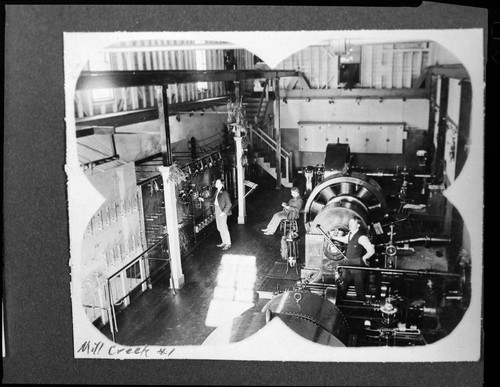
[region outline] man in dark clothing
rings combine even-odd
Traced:
[[[338,230],[334,229],[330,234],[331,238],[347,244],[346,256],[347,260],[346,265],[351,266],[369,266],[367,261],[375,252],[375,248],[366,235],[364,235],[360,229],[361,223],[360,219],[356,217],[352,217],[349,221],[349,232],[347,235],[343,236],[338,235]],[[364,283],[365,277],[365,270],[347,269],[343,269],[342,277],[343,283],[342,296],[345,297],[349,286],[354,282],[357,299],[360,300],[365,301]]]
[[[231,209],[232,205],[229,194],[226,190],[223,189],[224,185],[221,179],[217,179],[215,185],[217,189],[214,202],[215,208],[216,225],[222,239],[222,243],[216,246],[222,248],[222,250],[228,250],[231,246],[231,239],[227,224],[227,217],[232,214]]]

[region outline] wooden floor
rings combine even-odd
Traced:
[[[153,282],[153,287],[134,299],[131,304],[117,315],[118,332],[115,333],[115,341],[120,344],[132,346],[141,345],[201,345],[210,334],[219,326],[246,312],[259,312],[269,300],[261,294],[260,299],[257,291],[263,288],[267,289],[269,279],[277,269],[276,262],[283,264],[281,257],[281,234],[279,230],[272,236],[264,236],[261,229],[265,228],[274,212],[281,210],[281,203],[291,198],[290,189],[284,188],[277,190],[275,181],[266,174],[252,180],[260,185],[247,199],[246,204],[247,217],[245,224],[238,224],[238,207],[234,208],[233,213],[228,222],[232,240],[232,248],[226,252],[215,246],[221,242],[218,231],[210,234],[201,244],[182,260],[183,273],[185,277],[185,285],[174,293],[169,287],[169,279],[168,275]],[[435,254],[432,248],[422,253],[417,249],[415,255],[406,259],[402,258],[398,265],[404,268],[418,270],[446,270],[446,258]],[[299,238],[299,260],[304,260],[305,244],[304,238]],[[108,338],[112,338],[108,325],[100,329]],[[302,217],[299,222],[299,234],[304,236],[303,221]],[[287,274],[293,280],[293,271]]]
[[[279,231],[273,236],[264,236],[261,230],[268,223],[273,213],[281,209],[281,203],[291,198],[290,189],[284,188],[277,190],[275,181],[264,175],[256,181],[260,185],[247,199],[247,216],[245,224],[237,224],[238,208],[235,208],[228,222],[232,240],[232,248],[226,252],[215,246],[221,242],[218,232],[214,232],[182,261],[185,284],[175,295],[170,287],[168,275],[154,282],[152,288],[140,295],[125,309],[117,315],[118,332],[115,333],[115,341],[120,344],[132,346],[137,345],[201,345],[216,326],[235,317],[253,306],[255,310],[260,310],[268,300],[259,298],[256,292],[276,262],[280,259],[281,235]],[[247,283],[243,290],[239,290],[234,286],[236,278]],[[106,326],[100,331],[111,339],[110,326]],[[304,252],[303,241],[299,241],[299,251]]]

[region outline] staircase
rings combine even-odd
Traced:
[[[244,101],[246,117],[248,122],[261,127],[265,124],[265,120],[269,118],[268,116],[272,111],[272,104],[274,96],[273,93],[267,93],[265,87],[261,95],[257,97],[256,93],[249,94],[244,97]]]
[[[277,174],[276,167],[271,165],[274,164],[275,166],[275,162],[274,160],[271,164],[271,161],[266,161],[266,157],[264,156],[260,156],[258,151],[255,151],[255,152],[257,159],[257,164],[265,171],[275,179],[277,179]],[[293,187],[293,182],[290,181],[290,177],[285,173],[282,172],[281,177],[281,184],[285,187],[289,188]],[[287,169],[286,165],[284,169]]]
[[[251,95],[247,95],[244,99],[245,113],[247,121],[252,127],[249,134],[253,152],[258,165],[265,171],[275,179],[277,179],[276,156],[277,146],[276,142],[272,137],[274,126],[274,121],[268,117],[272,112],[272,100],[273,96],[266,92],[267,82],[262,92],[261,96]],[[294,185],[291,180],[292,176],[292,154],[281,147],[281,184],[285,187],[290,188]]]

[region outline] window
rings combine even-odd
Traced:
[[[345,53],[340,56],[339,77],[339,84],[345,88],[350,89],[357,86],[360,82],[360,46],[351,46]]]
[[[89,67],[91,71],[107,71],[111,70],[109,54],[103,52],[102,55],[93,59],[93,60],[89,62]],[[111,102],[114,101],[114,89],[93,89],[92,92],[92,99],[94,102],[101,103]]]
[[[196,60],[196,69],[199,70],[207,70],[206,57],[206,51],[204,50],[195,50]],[[197,82],[197,88],[198,92],[202,92],[207,90],[208,86],[207,82]],[[203,44],[206,42],[202,41],[195,41],[195,44]]]
[[[360,63],[344,63],[340,65],[339,78],[339,83],[345,84],[346,87],[351,88],[356,86],[360,81]]]

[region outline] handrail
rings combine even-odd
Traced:
[[[253,134],[256,134],[260,140],[261,140],[271,149],[276,153],[278,149],[277,142],[273,139],[258,126],[264,99],[267,90],[270,84],[270,80],[266,79],[262,92],[257,112],[254,118],[255,124],[255,128],[250,124],[249,133],[252,145],[254,141]],[[287,179],[291,179],[291,173],[292,153],[281,147],[280,148],[280,157],[285,160],[285,172]],[[276,173],[280,173],[281,176],[281,171],[277,171]],[[267,99],[267,104],[269,103],[268,97]],[[266,112],[267,110],[267,105],[266,106]]]
[[[273,145],[274,141],[268,136],[264,134],[266,133],[260,133],[254,130],[254,133],[259,137],[270,147],[275,151],[277,151],[277,148]]]
[[[109,276],[107,278],[108,281],[116,276],[124,270],[128,269],[146,254],[150,252],[150,250],[151,250],[159,245],[168,238],[168,234],[165,234],[165,236],[156,242],[139,255],[126,265],[123,267],[117,270],[116,272]]]
[[[277,153],[276,141],[259,128],[258,127],[250,130],[255,134],[261,139],[272,149]],[[280,157],[285,160],[285,173],[287,178],[291,178],[291,163],[292,153],[281,147]]]
[[[272,149],[276,151],[277,150],[276,145],[276,141],[273,139],[267,134],[259,128],[254,128],[253,131],[269,145]],[[291,156],[291,152],[290,152],[283,148],[281,148],[281,150],[284,155],[282,155],[283,158]]]
[[[263,88],[260,100],[259,105],[257,112],[255,116],[255,123],[257,124],[259,119],[263,102],[266,89],[268,85],[269,81],[267,78]]]
[[[168,233],[165,236],[156,242],[139,255],[126,265],[119,269],[111,275],[106,278],[106,284],[108,296],[108,304],[107,308],[109,308],[110,312],[109,322],[112,335],[114,341],[115,332],[118,332],[118,328],[116,318],[115,306],[122,302],[125,298],[129,297],[130,293],[146,282],[152,277],[151,273],[139,283],[136,284],[133,289],[129,290],[124,296],[117,300],[113,300],[111,280],[123,272],[131,267],[135,264],[142,259],[160,259],[147,257],[145,255],[151,252],[155,248],[162,244],[164,241],[168,241]],[[170,263],[170,258],[166,258],[168,259],[163,259],[166,263]],[[163,265],[162,267],[155,271],[155,272],[163,268],[167,265]]]
[[[115,332],[113,328],[112,329],[111,320],[112,316],[111,311],[109,306],[100,306],[85,304],[81,305],[86,308],[98,309],[102,309],[107,312],[108,318],[109,322],[110,320],[111,333],[112,337],[112,341],[115,341]],[[115,321],[115,327],[116,325],[116,319]]]
[[[128,293],[122,297],[114,301],[114,304],[118,305],[119,304],[126,298],[128,297],[131,292]],[[151,276],[149,276],[140,282],[135,284],[134,290],[138,287],[145,283],[149,280]],[[161,260],[167,262],[167,263],[171,261],[170,260],[169,258],[165,259],[162,258],[144,257],[144,259],[159,260]]]

